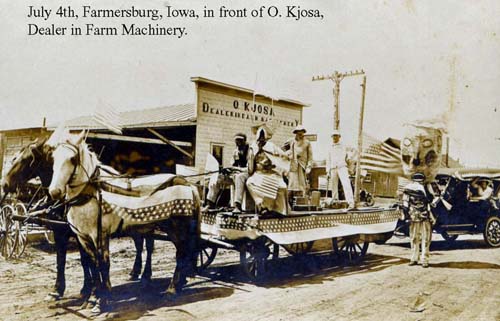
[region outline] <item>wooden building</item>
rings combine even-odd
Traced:
[[[255,94],[252,90],[200,77],[192,77],[191,80],[195,86],[195,103],[123,112],[119,113],[119,125],[122,129],[122,135],[116,135],[92,116],[79,117],[66,121],[65,125],[72,131],[89,130],[87,141],[103,163],[110,165],[123,173],[138,175],[175,172],[176,164],[194,166],[200,172],[204,170],[207,153],[211,153],[224,166],[229,166],[234,147],[234,134],[240,132],[246,133],[249,142],[252,138],[251,127],[261,123],[271,121],[277,125],[273,140],[278,146],[293,136],[292,131],[295,126],[302,123],[302,111],[305,104],[294,100],[286,99],[273,99]],[[17,150],[37,137],[50,134],[57,124],[53,124],[48,131],[43,128],[21,129],[0,132],[1,138],[0,158],[3,172],[8,169],[10,160]]]
[[[15,129],[0,131],[0,171],[1,177],[10,169],[11,165],[11,161],[18,151],[24,146],[30,143],[36,139],[48,136],[50,134],[45,128],[41,127],[33,127],[31,128]]]

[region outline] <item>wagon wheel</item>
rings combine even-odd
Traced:
[[[279,246],[280,245],[276,244],[269,239],[266,238],[264,245],[265,246],[269,249],[271,255],[271,259],[274,261],[278,259],[279,257]]]
[[[369,242],[363,241],[357,236],[351,236],[347,237],[332,238],[334,252],[343,260],[347,260],[347,263],[352,264],[359,262],[365,255],[369,246]]]
[[[365,204],[367,207],[371,207],[375,204],[375,200],[374,199],[371,195],[367,195],[365,202]]]
[[[271,253],[270,245],[266,244],[267,241],[257,240],[255,241],[246,243],[241,247],[240,252],[240,263],[243,270],[246,275],[253,281],[260,281],[265,278],[269,271],[269,265],[268,258]],[[272,255],[275,256],[275,253]]]
[[[27,243],[27,239],[29,232],[29,224],[16,220],[14,226],[17,231],[17,242],[14,251],[13,255],[18,258],[24,253]],[[26,207],[23,203],[19,203],[15,205],[16,214],[22,216],[26,216],[28,215]]]
[[[306,254],[311,251],[312,247],[313,247],[314,241],[311,241],[307,242],[295,243],[287,245],[282,245],[283,248],[290,254],[295,256],[296,255]]]
[[[447,231],[443,231],[442,233],[441,231],[441,235],[445,241],[450,243],[454,241],[458,238],[458,235],[454,234],[456,235],[451,234],[453,235],[448,234]]]
[[[198,274],[199,273],[200,274],[212,263],[216,256],[217,252],[217,247],[213,245],[208,245],[200,250],[197,256],[196,269]]]
[[[13,223],[12,216],[16,210],[10,205],[6,205],[2,207],[0,215],[0,254],[6,259],[10,258],[13,254],[16,246],[17,238],[17,231],[14,226],[14,221]]]
[[[495,216],[490,216],[486,222],[484,231],[483,236],[485,241],[489,246],[494,247],[500,247],[500,218]]]

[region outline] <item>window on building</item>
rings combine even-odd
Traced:
[[[211,143],[211,153],[214,157],[219,163],[219,166],[223,167],[223,153],[224,145],[220,143]]]

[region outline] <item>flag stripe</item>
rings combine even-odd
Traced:
[[[400,151],[384,143],[381,147],[382,151],[385,152],[390,155],[394,157],[399,159],[400,155]]]
[[[368,170],[370,170],[379,172],[395,174],[398,174],[402,172],[402,169],[400,168],[386,168],[375,166],[365,165],[361,165],[361,169]]]

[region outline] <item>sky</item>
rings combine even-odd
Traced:
[[[379,139],[390,137],[401,138],[403,124],[425,119],[436,118],[442,120],[450,138],[451,156],[470,166],[500,166],[500,19],[500,3],[496,1],[360,1],[242,1],[209,1],[103,0],[85,2],[96,8],[157,8],[165,12],[167,6],[202,10],[204,6],[216,9],[223,5],[235,9],[277,6],[285,16],[287,5],[299,6],[303,9],[319,9],[324,19],[262,18],[214,18],[208,19],[164,18],[160,24],[175,27],[186,27],[187,34],[180,39],[173,37],[155,37],[27,36],[29,23],[63,25],[93,23],[100,26],[117,25],[121,23],[154,24],[158,22],[139,19],[81,19],[77,21],[53,16],[61,2],[50,0],[37,1],[36,6],[54,9],[48,21],[28,17],[28,8],[34,2],[1,0],[0,27],[0,129],[40,126],[44,117],[52,124],[81,115],[88,115],[103,106],[111,106],[117,110],[129,110],[151,108],[195,101],[195,89],[189,77],[200,76],[247,88],[262,88],[273,96],[290,98],[308,103],[303,121],[309,132],[318,134],[315,152],[320,159],[329,143],[333,124],[332,81],[311,81],[313,76],[363,69],[367,77],[364,128],[366,133]],[[361,77],[350,77],[342,80],[340,99],[340,127],[345,143],[356,145],[361,94]],[[80,12],[82,7],[73,4],[75,11]]]

